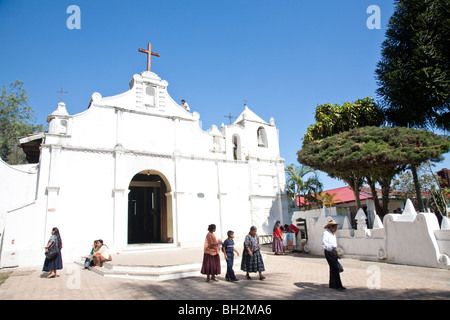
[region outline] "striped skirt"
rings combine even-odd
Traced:
[[[244,249],[241,262],[241,270],[247,272],[260,272],[265,271],[265,269],[262,257],[260,250],[253,252],[253,256],[250,256],[247,250],[244,247]]]
[[[272,252],[279,253],[284,252],[284,246],[282,241],[280,237],[273,237],[272,250]]]
[[[221,269],[220,260],[219,254],[213,255],[209,255],[211,254],[204,253],[203,261],[201,270],[201,274],[210,275],[218,275],[221,273]]]

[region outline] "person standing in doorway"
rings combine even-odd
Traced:
[[[324,249],[324,253],[330,269],[329,287],[337,290],[342,291],[347,290],[343,286],[340,277],[340,271],[343,269],[338,260],[337,247],[337,242],[335,234],[338,228],[338,223],[331,219],[324,228],[327,229],[323,232],[322,239],[322,245]]]
[[[226,262],[227,262],[227,267],[226,280],[229,281],[237,281],[240,279],[237,279],[233,270],[234,258],[234,251],[239,257],[239,255],[238,251],[234,248],[234,232],[230,230],[227,233],[228,238],[224,241],[222,248]]]
[[[206,236],[204,247],[204,254],[202,266],[201,273],[207,275],[206,282],[214,281],[218,281],[215,276],[221,274],[221,269],[219,251],[219,246],[223,242],[217,240],[214,234],[216,230],[216,224],[212,224],[208,226],[208,233]]]
[[[58,252],[56,256],[50,259],[46,257],[43,267],[42,271],[46,272],[50,272],[50,274],[47,278],[57,278],[57,270],[61,270],[63,267],[62,254],[61,256],[62,243],[60,233],[58,228],[54,227],[51,232],[51,236],[50,237],[47,245],[45,251],[47,253],[50,247],[55,246],[58,248]]]

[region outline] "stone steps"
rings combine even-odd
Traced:
[[[192,259],[192,253],[188,252],[191,256],[187,256],[182,249],[176,247],[170,248],[155,248],[143,248],[139,250],[131,249],[128,253],[124,250],[120,255],[113,257],[113,261],[105,262],[102,267],[89,267],[90,270],[102,276],[129,279],[153,280],[157,281],[190,277],[195,276],[205,276],[200,273],[202,265],[200,257],[202,258],[202,254],[196,259]],[[234,265],[234,270],[240,270],[241,256],[235,256]],[[226,262],[221,254],[221,267],[223,276],[226,272]],[[84,258],[74,262],[84,268]],[[153,258],[157,254],[165,257],[159,259]]]
[[[168,266],[143,266],[121,265],[114,265],[107,262],[101,267],[90,267],[89,270],[106,277],[108,277],[148,280],[163,280],[176,279],[200,275],[201,263],[197,264],[192,264]]]

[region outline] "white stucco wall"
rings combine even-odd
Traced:
[[[188,112],[174,102],[167,92],[168,83],[150,71],[132,77],[129,91],[112,97],[103,97],[98,93],[94,93],[88,110],[76,115],[70,115],[65,105],[61,102],[55,111],[48,116],[49,132],[45,133],[38,170],[31,174],[22,172],[18,173],[1,162],[0,167],[6,178],[0,182],[0,200],[5,233],[1,253],[0,266],[43,264],[43,249],[53,227],[59,227],[63,242],[63,260],[73,260],[88,252],[93,240],[101,238],[112,250],[121,251],[128,247],[128,195],[130,183],[135,175],[144,171],[161,176],[166,187],[168,236],[173,239],[174,245],[187,246],[203,244],[208,224],[217,224],[217,237],[225,237],[228,230],[234,230],[237,237],[244,237],[251,225],[257,225],[261,234],[270,232],[275,220],[287,221],[287,202],[285,198],[284,160],[280,157],[277,129],[272,118],[268,124],[247,107],[234,124],[220,128],[213,126],[207,131],[200,130],[198,112]],[[266,146],[258,146],[257,128],[265,128]],[[233,138],[236,134],[239,138],[239,158],[234,160]],[[27,195],[20,200],[11,192],[16,189]],[[31,205],[21,207],[22,200],[32,201]],[[15,186],[10,191],[6,185]]]
[[[367,230],[364,226],[364,221],[360,220],[357,230],[353,230],[345,217],[343,222],[341,216],[331,216],[324,209],[318,218],[311,218],[307,220],[308,233],[309,237],[305,250],[314,254],[323,255],[323,249],[321,244],[324,227],[327,223],[328,219],[332,218],[341,224],[336,233],[339,254],[343,256],[357,256],[366,259],[381,260],[393,263],[450,269],[450,261],[449,257],[450,247],[450,225],[448,218],[444,218],[441,228],[434,213],[416,213],[412,204],[408,199],[402,214],[388,214],[384,217],[383,222],[377,221],[377,228]]]

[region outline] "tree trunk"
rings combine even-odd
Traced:
[[[390,186],[388,185],[382,185],[382,214],[380,217],[382,220],[384,217],[388,212],[389,195],[390,191]]]
[[[425,212],[422,198],[421,194],[421,190],[418,178],[416,167],[416,165],[412,164],[411,166],[411,170],[413,177],[416,193],[419,209],[420,212]]]
[[[375,185],[375,182],[371,179],[367,177],[366,178],[367,182],[369,185],[371,189],[371,194],[372,192],[373,200],[375,205],[376,215],[377,213],[380,217],[382,219],[384,215],[382,206],[380,204],[378,196]]]
[[[354,180],[354,191],[355,199],[357,207],[357,209],[358,211],[361,207],[360,195],[361,183],[359,179],[355,177]]]
[[[357,210],[358,210],[361,208],[360,195],[360,190],[361,184],[358,179],[357,179],[352,178],[348,180],[344,180],[350,187],[352,190],[354,194]]]

